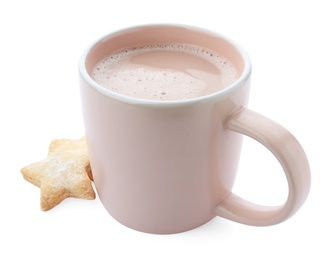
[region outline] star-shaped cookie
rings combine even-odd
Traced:
[[[85,136],[79,140],[61,139],[53,140],[50,145],[47,158],[43,160],[24,167],[21,171],[25,180],[41,188],[41,209],[45,211],[50,210],[65,199],[69,197],[87,199],[95,199],[95,193],[91,183],[92,177]]]

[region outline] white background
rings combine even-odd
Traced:
[[[257,0],[197,1],[165,0],[161,1],[97,0],[57,1],[13,0],[0,2],[0,152],[1,158],[0,213],[0,259],[220,259],[331,259],[332,206],[332,152],[331,102],[332,72],[332,8],[329,1],[286,0],[272,1]],[[216,218],[197,229],[176,235],[152,235],[131,230],[118,223],[105,211],[98,198],[92,201],[73,199],[68,199],[49,212],[42,212],[39,207],[39,189],[23,179],[20,171],[22,167],[45,158],[50,141],[56,138],[78,138],[84,135],[77,78],[77,65],[80,54],[92,41],[109,32],[129,26],[147,23],[176,23],[193,25],[216,31],[231,37],[246,49],[251,57],[253,65],[252,86],[250,108],[275,120],[290,130],[298,139],[307,153],[312,171],[312,188],[308,200],[296,215],[284,223],[270,227],[251,227]],[[271,205],[283,203],[287,195],[287,187],[284,175],[277,161],[264,147],[245,137],[240,167],[234,190],[238,194],[257,203]]]

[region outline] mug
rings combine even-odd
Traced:
[[[126,226],[139,231],[158,234],[168,234],[186,231],[202,225],[217,216],[248,225],[265,226],[277,224],[291,217],[303,204],[309,194],[310,184],[310,171],[308,161],[302,147],[291,133],[275,122],[247,108],[250,87],[251,63],[247,53],[235,42],[217,33],[192,26],[157,24],[132,27],[112,33],[93,43],[82,55],[79,64],[81,103],[90,161],[96,189],[102,203],[112,217]],[[96,83],[92,77],[92,70],[96,63],[113,52],[120,49],[147,44],[161,44],[171,42],[197,45],[215,51],[233,62],[240,73],[239,77],[232,85],[208,95],[191,99],[166,101],[159,101],[136,98],[116,93]],[[269,206],[257,205],[242,198],[232,192],[240,156],[243,135],[253,138],[270,150],[282,165],[288,184],[288,196],[286,202],[279,206]]]

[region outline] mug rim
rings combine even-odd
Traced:
[[[162,24],[151,24],[132,26],[121,29],[115,30],[101,37],[88,46],[82,54],[79,60],[79,72],[82,78],[94,89],[105,96],[126,103],[147,106],[168,107],[192,105],[203,102],[219,99],[226,96],[245,84],[249,78],[251,73],[252,67],[250,58],[247,52],[237,43],[235,41],[220,33],[203,28],[195,26],[179,24],[170,24],[164,23]],[[105,39],[116,33],[133,29],[142,29],[152,27],[175,27],[188,29],[201,32],[202,33],[209,34],[225,40],[235,47],[240,54],[245,64],[243,71],[237,80],[225,88],[207,95],[197,97],[188,99],[174,100],[153,100],[134,97],[118,93],[104,87],[94,81],[87,71],[85,64],[86,59],[92,48]]]

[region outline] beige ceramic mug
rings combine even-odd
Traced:
[[[146,25],[127,29],[113,33],[97,41],[83,54],[79,64],[81,97],[88,148],[96,189],[103,204],[109,213],[122,224],[139,231],[162,234],[182,232],[199,226],[218,216],[244,224],[260,226],[273,225],[284,221],[290,217],[302,206],[308,195],[310,187],[310,172],[306,155],[295,137],[277,123],[246,108],[249,95],[251,64],[249,58],[245,51],[235,43],[221,35],[205,30],[188,26],[162,25]],[[148,44],[163,44],[166,43],[177,43],[195,45],[212,50],[224,56],[235,65],[241,76],[232,85],[208,95],[184,100],[158,101],[132,97],[114,92],[96,83],[92,77],[92,69],[98,61],[116,50]],[[232,188],[236,174],[241,150],[242,134],[254,138],[272,152],[282,165],[288,183],[289,191],[288,197],[283,205],[273,207],[256,205],[232,193]]]

